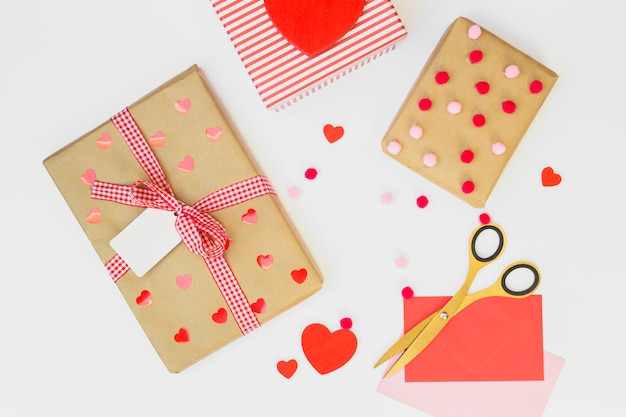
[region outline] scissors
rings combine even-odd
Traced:
[[[467,275],[462,285],[455,295],[440,309],[413,327],[386,351],[374,366],[374,368],[385,362],[400,352],[404,351],[383,377],[388,377],[406,365],[424,350],[437,336],[448,323],[467,306],[476,301],[486,297],[499,296],[515,298],[524,298],[533,293],[539,285],[540,277],[537,267],[528,262],[514,262],[506,268],[495,283],[489,287],[468,295],[472,283],[480,269],[496,260],[504,250],[505,244],[505,236],[501,228],[494,224],[487,224],[479,227],[473,231],[469,243],[469,265]],[[511,289],[507,284],[507,279],[511,273],[519,269],[527,269],[532,273],[533,281],[528,287],[522,290]],[[485,256],[480,256],[477,245],[480,236],[490,231],[495,232],[498,241],[495,249]]]

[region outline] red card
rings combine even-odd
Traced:
[[[511,381],[544,380],[543,353],[542,305],[541,295],[533,295],[526,298],[518,299],[503,297],[490,297],[474,302],[453,318],[432,343],[405,367],[405,381],[410,382],[445,381]],[[404,300],[404,314],[405,332],[443,306],[452,297],[416,297]]]

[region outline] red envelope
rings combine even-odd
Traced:
[[[435,339],[413,360],[405,368],[405,382],[453,381],[519,381],[544,379],[542,312],[542,295],[533,295],[526,298],[516,299],[504,297],[489,297],[474,302],[453,318]],[[443,306],[452,297],[442,296],[440,297],[416,297],[404,300],[404,316],[405,332]]]

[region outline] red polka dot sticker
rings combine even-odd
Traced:
[[[489,224],[491,221],[489,214],[485,213],[481,213],[479,216],[479,222],[484,225],[487,224]]]
[[[306,179],[311,180],[315,179],[317,177],[318,173],[318,171],[314,168],[308,168],[305,172],[304,176],[305,176]]]
[[[342,329],[349,330],[352,328],[353,324],[353,322],[351,318],[347,317],[340,319],[340,326]]]
[[[501,174],[554,84],[558,75],[525,53],[469,19],[458,17],[447,29],[422,70],[382,140],[381,148],[384,153],[476,208],[484,207]],[[418,207],[424,208],[428,200],[424,197],[417,200]]]
[[[429,204],[429,200],[428,199],[425,195],[421,195],[416,199],[416,203],[418,207],[422,209],[425,208]]]
[[[414,292],[412,288],[408,286],[407,286],[403,288],[401,292],[403,298],[406,299],[412,298],[414,296]]]

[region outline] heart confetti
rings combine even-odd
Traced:
[[[331,332],[324,324],[314,323],[307,326],[303,331],[301,338],[302,349],[309,363],[322,375],[334,371],[347,363],[353,356],[356,351],[357,345],[357,339],[354,333],[348,329],[341,329]]]
[[[330,124],[326,124],[323,128],[323,133],[329,143],[333,143],[337,141],[343,137],[344,133],[344,128],[341,126],[334,126]]]
[[[218,141],[222,134],[222,128],[220,127],[208,127],[205,132],[207,137],[213,142],[214,142]]]
[[[291,359],[287,361],[281,360],[276,364],[277,371],[284,377],[288,379],[291,378],[296,371],[298,367],[298,363],[295,359]]]
[[[562,179],[560,175],[554,172],[554,169],[551,167],[545,167],[542,172],[542,183],[544,187],[551,187],[560,184]]]
[[[112,145],[112,139],[110,135],[111,134],[104,132],[96,141],[96,146],[102,149],[107,149],[111,147]]]
[[[159,131],[153,135],[148,137],[148,141],[152,146],[157,147],[163,147],[165,143],[165,136],[163,132]]]

